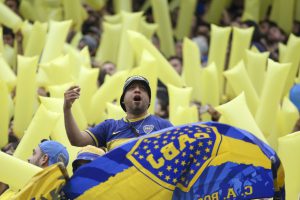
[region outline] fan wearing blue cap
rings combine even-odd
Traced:
[[[29,163],[33,164],[42,168],[44,168],[59,162],[64,163],[62,164],[66,167],[68,165],[69,159],[69,155],[65,147],[60,143],[55,141],[49,140],[42,140],[42,142],[33,150],[33,154],[32,155],[28,160]]]
[[[148,109],[150,105],[151,95],[151,91],[149,81],[143,76],[136,75],[128,78],[125,82],[120,100],[120,106],[126,113],[126,117],[117,120],[113,119],[108,119],[101,123],[96,125],[96,126],[84,131],[80,131],[75,121],[71,111],[71,108],[74,101],[80,97],[80,88],[77,86],[73,86],[66,91],[64,95],[64,108],[65,126],[68,137],[72,145],[79,146],[94,145],[100,147],[105,147],[110,150],[133,138],[148,134],[172,126],[172,125],[169,121],[148,113]]]

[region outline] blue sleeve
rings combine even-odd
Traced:
[[[107,134],[109,129],[109,124],[110,126],[109,120],[105,120],[105,121],[87,130],[88,133],[90,134],[94,141],[96,145],[96,146],[101,147],[105,147],[106,145],[107,138]]]

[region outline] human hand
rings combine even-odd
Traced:
[[[81,90],[79,86],[72,86],[67,90],[65,91],[64,96],[64,111],[71,109],[72,105],[75,101],[77,99],[80,97],[80,90]]]

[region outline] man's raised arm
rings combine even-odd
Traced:
[[[91,136],[83,131],[81,131],[78,127],[74,118],[71,110],[72,106],[76,99],[78,99],[80,95],[80,90],[79,86],[71,86],[64,94],[64,104],[63,108],[64,114],[64,120],[66,132],[69,140],[72,145],[77,146],[95,145],[93,140]]]

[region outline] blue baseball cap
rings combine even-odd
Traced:
[[[300,112],[300,84],[296,84],[291,88],[290,93],[290,95],[289,96],[291,101],[298,109]]]
[[[68,165],[69,159],[69,155],[67,151],[65,145],[64,147],[61,143],[54,141],[49,140],[41,143],[39,145],[40,148],[43,153],[48,155],[49,159],[48,164],[49,166],[56,163],[61,162],[63,163],[65,167]]]

